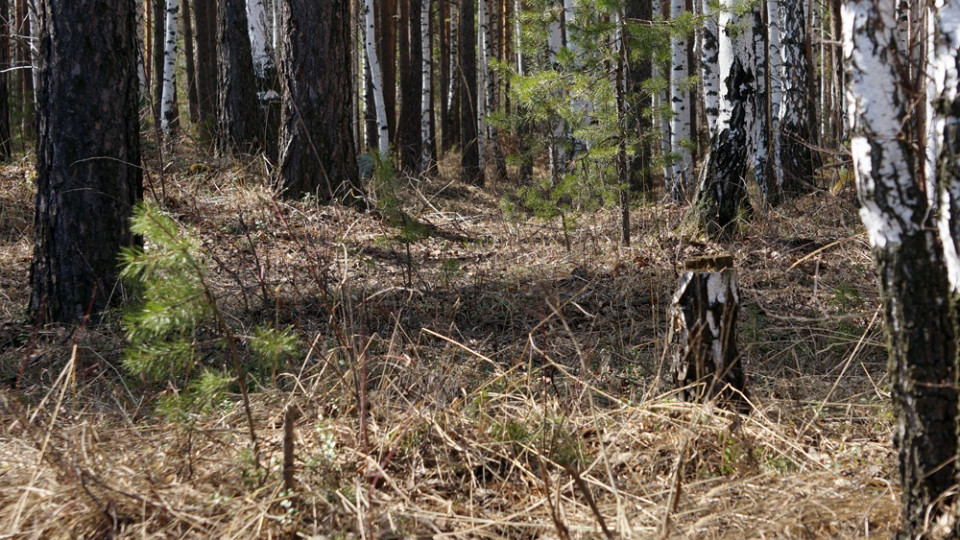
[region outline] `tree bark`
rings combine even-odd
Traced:
[[[461,0],[458,27],[459,65],[461,78],[463,82],[460,98],[460,143],[462,147],[461,166],[461,177],[464,182],[479,186],[484,185],[484,173],[480,166],[480,158],[478,144],[476,99],[477,95],[477,79],[476,35],[474,20],[474,8],[475,0]]]
[[[931,505],[956,482],[957,426],[957,368],[956,325],[949,300],[948,274],[941,240],[933,232],[936,226],[917,178],[918,158],[904,132],[908,111],[898,57],[895,4],[880,0],[848,0],[845,5],[843,33],[852,152],[861,208],[860,212],[876,259],[888,339],[892,395],[897,424],[894,437],[900,463],[901,499],[901,538],[925,537],[927,517],[936,522],[938,511],[928,514]]]
[[[245,4],[244,0],[220,0],[217,29],[218,79],[218,124],[216,136],[217,155],[228,155],[234,152],[253,154],[261,151],[263,143],[262,137],[263,121],[257,97],[256,82],[251,52]]]
[[[399,38],[401,103],[400,108],[400,120],[398,128],[398,144],[402,170],[413,173],[417,171],[422,151],[421,146],[420,120],[422,89],[422,55],[419,19],[421,0],[400,0],[400,34]]]
[[[11,44],[10,35],[10,25],[8,15],[10,6],[8,0],[0,0],[0,49],[0,161],[8,161],[11,156],[11,132],[10,119],[9,78],[7,74],[11,66],[11,59],[10,48]]]
[[[799,3],[784,2],[780,7],[781,49],[784,87],[783,88],[783,102],[780,111],[779,127],[781,132],[779,161],[783,172],[783,183],[779,190],[788,197],[811,191],[814,186],[814,172],[818,166],[817,155],[811,148],[815,141],[808,108],[807,89],[809,85],[810,74],[807,69],[809,65],[804,60],[804,48],[808,37],[803,33],[806,27],[803,8]]]
[[[387,117],[384,98],[385,90],[382,85],[381,71],[376,42],[375,6],[373,0],[365,0],[364,7],[364,24],[365,28],[364,39],[364,45],[370,77],[367,81],[369,90],[372,93],[376,118],[377,134],[377,146],[382,158],[388,158],[390,141]]]
[[[178,50],[178,28],[179,0],[166,0],[165,19],[163,77],[163,82],[161,100],[161,129],[165,137],[169,138],[174,134],[179,125],[176,95],[176,65]]]
[[[632,131],[640,137],[638,147],[630,163],[629,183],[632,191],[636,193],[650,193],[653,188],[652,170],[650,166],[653,153],[650,137],[652,122],[649,116],[643,110],[653,108],[653,96],[642,87],[653,75],[653,67],[649,52],[643,51],[637,61],[629,61],[635,55],[627,51],[626,57],[625,88],[629,102],[629,116],[627,120]],[[653,18],[652,0],[629,0],[625,5],[626,26],[625,45],[628,49],[635,43],[639,44],[637,37],[632,35],[629,24],[642,21],[650,22]]]
[[[153,36],[153,56],[152,60],[153,66],[153,90],[150,99],[155,125],[160,126],[162,120],[161,114],[163,83],[166,25],[165,8],[166,0],[152,0],[152,8],[153,22],[152,26]]]
[[[96,315],[112,300],[123,296],[115,292],[118,268],[117,257],[121,247],[134,244],[128,222],[133,206],[142,194],[138,113],[139,78],[137,73],[136,16],[132,0],[41,0],[41,21],[39,45],[44,62],[39,66],[38,107],[37,184],[34,257],[30,277],[32,291],[29,309],[38,322],[79,323],[87,313]]]
[[[194,0],[196,26],[197,62],[197,80],[198,102],[201,126],[208,137],[212,132],[217,116],[217,53],[216,49],[217,19],[217,5],[215,0]]]
[[[421,154],[417,171],[425,174],[433,170],[436,164],[436,148],[433,129],[433,61],[431,31],[431,12],[432,2],[428,0],[421,0],[420,25],[422,66],[421,71],[421,102],[420,119],[421,141]]]
[[[350,95],[352,90],[350,63],[349,0],[284,0],[282,12],[282,42],[283,112],[281,142],[280,173],[284,196],[298,198],[306,194],[315,195],[321,203],[339,200],[362,206],[364,200],[358,177],[357,162],[351,131]]]
[[[719,19],[720,37],[718,44],[719,69],[721,79],[720,108],[709,154],[701,170],[691,212],[697,223],[713,235],[726,236],[732,233],[738,217],[751,211],[746,189],[746,175],[754,148],[755,123],[754,119],[757,88],[755,46],[753,32],[758,12],[755,8],[739,16],[726,9],[721,11]]]
[[[200,118],[198,100],[194,39],[190,0],[183,0],[183,12],[182,19],[184,39],[184,48],[186,64],[187,90],[189,112],[191,123],[197,124]]]
[[[28,137],[34,133],[35,125],[35,104],[33,72],[35,68],[33,64],[29,43],[32,36],[27,4],[28,0],[16,0],[15,13],[16,19],[16,36],[15,61],[18,68],[18,78],[20,94],[19,98],[21,125],[20,129],[24,137]]]
[[[689,146],[691,139],[691,115],[689,82],[688,47],[687,35],[675,27],[671,31],[671,57],[670,104],[671,114],[670,118],[672,162],[671,167],[670,189],[675,200],[680,200],[690,188],[693,162]],[[686,12],[686,0],[671,0],[671,19],[676,20]]]
[[[723,402],[743,409],[745,405],[745,379],[736,339],[736,329],[739,301],[736,270],[732,268],[732,257],[720,256],[688,261],[671,305],[668,341],[671,353],[673,382],[681,391],[681,396],[688,401],[700,401],[717,397]]]

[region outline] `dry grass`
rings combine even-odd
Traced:
[[[81,329],[35,328],[24,324],[32,197],[23,167],[6,167],[2,173],[0,341],[0,538],[769,538],[885,538],[897,527],[898,497],[880,323],[868,249],[849,203],[825,193],[759,215],[732,247],[685,238],[676,231],[682,209],[666,204],[645,204],[636,211],[634,248],[618,247],[616,215],[607,211],[580,217],[568,252],[556,223],[506,220],[496,204],[509,185],[482,191],[440,179],[398,181],[407,214],[427,224],[430,235],[408,245],[382,215],[273,199],[256,163],[242,169],[180,156],[161,177],[153,174],[153,193],[166,192],[166,208],[201,235],[212,262],[218,297],[242,337],[263,320],[294,327],[312,345],[284,374],[252,395],[263,471],[255,467],[242,410],[235,400],[179,423],[165,422],[153,409],[157,396],[174,390],[121,377],[122,333],[111,321]],[[737,256],[742,300],[739,341],[747,367],[754,412],[742,418],[711,406],[680,403],[655,375],[660,367],[665,314],[683,258],[730,249]],[[285,491],[281,474],[284,411],[289,404],[301,412],[295,428],[296,489]],[[343,330],[343,341],[334,337],[333,321]]]

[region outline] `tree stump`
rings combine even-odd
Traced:
[[[726,255],[688,260],[671,304],[668,342],[672,364],[671,369],[674,382],[680,390],[681,398],[687,401],[700,401],[716,397],[723,404],[732,405],[741,410],[746,408],[744,375],[736,340],[736,325],[739,306],[737,279],[732,256]]]

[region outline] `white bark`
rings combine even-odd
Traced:
[[[704,105],[708,128],[710,136],[714,135],[717,118],[719,114],[719,99],[720,85],[718,63],[718,43],[719,31],[717,15],[711,6],[709,0],[702,0],[702,12],[704,16],[701,64],[701,76],[704,93]]]
[[[364,0],[364,30],[364,46],[371,75],[372,87],[376,111],[376,118],[378,130],[378,149],[382,157],[386,158],[389,154],[389,136],[382,84],[382,74],[376,46],[375,13],[374,0]]]
[[[165,136],[171,135],[173,123],[176,116],[176,101],[175,74],[178,46],[178,24],[179,0],[166,0],[165,25],[165,40],[163,80],[161,99],[161,128]]]
[[[259,80],[266,78],[274,69],[274,62],[270,44],[270,26],[267,11],[264,5],[264,0],[246,0],[246,6],[248,25],[254,69]]]
[[[767,66],[765,59],[766,55],[766,36],[767,30],[764,25],[760,6],[756,6],[742,16],[744,27],[753,23],[753,31],[751,36],[753,41],[753,68],[754,82],[752,125],[752,163],[756,183],[765,193],[769,193],[770,185],[767,177],[769,172],[767,162],[769,152],[768,97],[766,84]]]
[[[477,13],[478,51],[477,81],[478,87],[476,104],[477,110],[477,140],[481,169],[485,169],[486,157],[487,130],[486,116],[489,110],[490,94],[490,59],[491,55],[490,46],[490,33],[487,0],[479,0]]]
[[[671,116],[670,120],[671,150],[674,160],[671,165],[671,173],[672,189],[676,192],[686,192],[690,186],[690,176],[692,168],[692,156],[688,145],[691,137],[691,126],[688,54],[688,36],[674,28],[671,34],[671,62],[672,66],[670,86],[670,96]],[[671,0],[671,20],[675,20],[686,11],[686,0]]]
[[[434,155],[433,150],[434,140],[431,128],[430,115],[432,108],[432,55],[430,26],[431,0],[421,0],[420,26],[421,36],[422,68],[421,124],[421,142],[422,150],[420,166],[420,171],[426,171],[432,168]]]
[[[781,140],[780,123],[782,110],[783,92],[783,82],[782,67],[784,63],[781,50],[781,27],[782,23],[779,5],[780,0],[767,0],[768,32],[768,65],[770,113],[771,126],[770,131],[772,138],[770,142],[772,180],[777,191],[783,186],[784,178],[783,170],[780,158],[781,146]]]
[[[40,27],[38,16],[39,11],[38,0],[27,0],[29,20],[31,35],[29,42],[31,61],[32,64],[31,71],[33,82],[33,87],[35,90],[40,88],[39,69],[41,62],[39,45]],[[39,98],[38,92],[34,90],[33,95],[34,106]]]
[[[958,90],[960,83],[960,0],[946,0],[931,19],[935,21],[933,36],[935,48],[930,60],[932,83],[936,100],[933,135],[943,143],[939,158],[940,209],[938,224],[950,286],[954,294],[960,294],[960,157],[955,146],[960,140],[960,118],[957,114],[960,110]]]
[[[900,76],[892,64],[892,58],[898,49],[895,6],[893,2],[877,2],[869,0],[847,0],[843,6],[843,38],[844,58],[847,71],[847,101],[855,175],[861,203],[860,216],[868,232],[870,243],[874,248],[889,251],[901,243],[904,236],[918,234],[919,226],[914,211],[917,206],[918,191],[913,184],[911,165],[900,143],[903,99]]]
[[[560,176],[560,171],[566,164],[567,160],[566,153],[562,148],[566,141],[566,127],[562,119],[553,118],[552,139],[550,146],[550,168],[551,178],[555,180]],[[558,17],[552,20],[548,28],[548,51],[550,64],[556,69],[558,65],[558,55],[564,46],[562,19]]]

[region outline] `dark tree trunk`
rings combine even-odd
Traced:
[[[199,113],[196,70],[195,68],[193,30],[190,0],[182,0],[182,14],[184,47],[186,62],[186,72],[188,92],[188,100],[190,117],[192,124],[197,124],[200,118]]]
[[[369,62],[365,62],[364,65],[363,75],[365,79],[365,84],[364,101],[365,105],[364,110],[364,120],[366,140],[366,147],[372,149],[377,149],[379,144],[379,137],[377,123],[375,98],[373,88],[373,83],[370,71],[371,67]]]
[[[380,37],[378,48],[382,79],[384,104],[387,120],[389,140],[396,141],[397,131],[397,113],[396,104],[397,77],[396,64],[397,58],[396,54],[397,32],[397,11],[396,0],[378,0],[378,27]]]
[[[336,199],[362,205],[364,198],[359,185],[356,153],[352,142],[350,100],[351,89],[349,13],[349,0],[284,0],[282,18],[282,53],[281,62],[283,101],[280,171],[285,196],[298,198],[305,194],[315,195],[323,203]]]
[[[439,108],[438,123],[444,131],[440,135],[439,151],[441,158],[447,146],[447,134],[444,128],[447,124],[447,118],[449,113],[447,96],[446,92],[449,86],[450,75],[449,56],[449,33],[450,29],[448,21],[449,13],[449,0],[438,0],[438,25],[434,28],[438,28],[439,72]],[[434,130],[434,138],[438,137],[436,130]]]
[[[400,79],[401,95],[400,118],[397,134],[398,147],[400,154],[402,170],[412,173],[417,170],[421,154],[421,144],[420,121],[422,89],[422,59],[419,17],[421,5],[419,0],[400,0]]]
[[[732,256],[717,256],[688,261],[671,304],[668,342],[671,350],[673,380],[685,400],[696,401],[717,397],[723,402],[744,409],[745,379],[736,340],[736,328],[739,303],[736,271],[732,266]]]
[[[9,9],[9,0],[0,0],[0,161],[7,161],[11,156],[11,133],[10,122],[8,74],[11,65],[10,44],[10,26],[8,17]]]
[[[194,7],[195,13],[197,93],[200,121],[203,130],[208,137],[211,133],[217,117],[217,48],[216,44],[217,28],[217,6],[215,0],[194,0]]]
[[[136,18],[133,0],[41,0],[40,52],[44,62],[40,67],[38,98],[37,185],[34,258],[31,268],[31,310],[37,321],[80,322],[89,309],[94,315],[107,305],[108,299],[121,297],[115,290],[120,248],[135,243],[127,224],[133,206],[142,194],[138,113],[139,78],[137,72]]]
[[[476,106],[477,90],[477,58],[476,53],[475,0],[461,0],[458,27],[459,65],[460,76],[462,81],[460,97],[460,142],[462,150],[461,163],[461,180],[467,183],[480,186],[484,185],[484,175],[480,165],[480,159],[478,143],[478,122]]]
[[[637,151],[633,156],[629,168],[629,182],[631,191],[638,193],[648,193],[653,189],[652,170],[650,166],[653,151],[649,135],[652,129],[652,120],[642,112],[653,106],[653,95],[644,90],[643,84],[653,76],[652,62],[648,54],[642,55],[641,59],[633,62],[629,60],[632,56],[628,49],[626,72],[626,92],[630,103],[628,123],[631,131],[641,138]],[[628,25],[640,21],[653,21],[653,8],[651,0],[629,0],[625,6],[625,14]],[[626,47],[630,48],[636,39],[627,29],[624,37]]]
[[[16,40],[15,57],[18,73],[21,132],[23,137],[32,135],[35,127],[34,86],[32,59],[28,42],[31,38],[31,31],[28,11],[27,0],[16,0],[15,11],[16,24],[15,28]]]
[[[218,85],[218,123],[216,137],[218,154],[222,155],[237,151],[244,153],[257,153],[263,149],[263,117],[257,96],[257,85],[252,58],[245,4],[244,0],[220,0],[217,25]]]
[[[153,73],[153,89],[151,97],[151,103],[156,127],[160,125],[161,104],[162,100],[165,28],[165,0],[152,0],[152,27],[153,37],[152,41],[153,45],[152,55]]]

